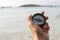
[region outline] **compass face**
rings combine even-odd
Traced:
[[[40,14],[36,14],[34,15],[33,15],[32,19],[34,20],[32,21],[38,25],[42,25],[45,24],[46,20],[44,16]]]

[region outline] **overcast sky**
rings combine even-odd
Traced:
[[[34,4],[47,5],[60,5],[60,0],[0,0],[0,6],[18,6],[24,4]]]

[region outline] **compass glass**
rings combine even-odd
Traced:
[[[36,13],[33,17],[33,22],[39,25],[43,25],[45,22],[46,21],[44,16],[40,14],[37,15]]]

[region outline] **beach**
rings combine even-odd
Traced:
[[[8,8],[0,9],[0,40],[33,40],[32,34],[28,26],[27,21],[27,17],[29,14],[33,14],[32,15],[38,12],[44,11],[45,12],[45,16],[49,16],[49,19],[46,21],[49,23],[50,29],[49,33],[50,37],[50,40],[59,40],[60,34],[60,15],[59,17],[60,13],[60,7],[57,8],[53,7],[55,8],[45,7],[19,7],[21,8],[17,7],[19,8]]]

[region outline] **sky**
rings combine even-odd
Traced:
[[[33,4],[46,5],[60,5],[60,0],[0,0],[0,6],[18,6],[26,4]]]

